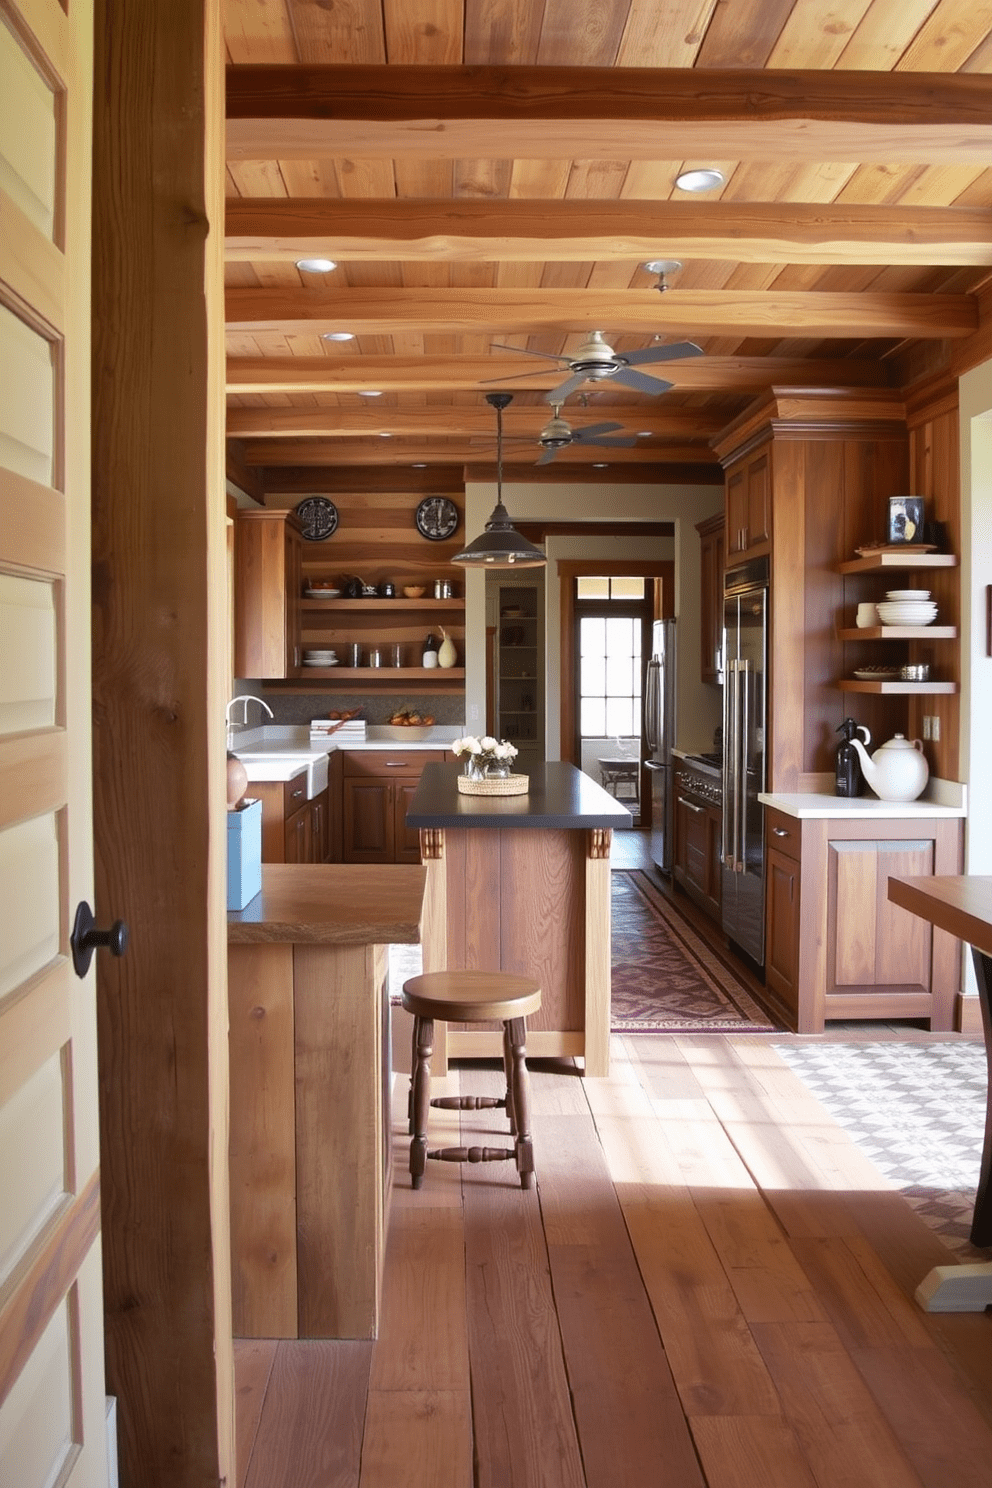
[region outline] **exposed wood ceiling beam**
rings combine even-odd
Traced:
[[[348,449],[342,457],[349,465],[410,466],[421,462],[436,466],[471,462],[488,464],[495,470],[495,455],[485,448],[481,439],[474,443],[464,439],[444,442],[434,439],[417,442],[411,439],[381,441],[370,439]],[[601,459],[609,463],[654,463],[665,461],[711,464],[717,459],[705,442],[660,444],[640,441],[633,449],[606,448],[594,451],[588,447],[562,450],[556,460],[583,464]],[[329,448],[326,438],[308,439],[258,439],[245,443],[245,462],[248,466],[309,465],[326,466],[338,447]],[[532,457],[536,463],[541,450],[535,438]],[[512,454],[516,461],[524,460],[519,444]]]
[[[466,481],[493,482],[496,473],[492,465],[461,464],[416,470],[377,466],[325,466],[273,467],[263,473],[267,505],[293,505],[293,501],[278,500],[278,495],[298,497],[308,493],[347,494],[370,492],[399,493],[406,499],[413,492],[461,492]],[[641,465],[611,466],[605,477],[610,483],[636,484],[703,484],[723,487],[723,469],[712,455],[712,463],[654,463]],[[560,467],[556,461],[540,467],[503,462],[504,484],[519,482],[536,483],[603,483],[604,473],[588,465],[571,464]]]
[[[324,255],[340,261],[601,261],[666,257],[766,263],[992,266],[992,212],[975,208],[927,208],[667,201],[502,200],[498,201],[285,199],[229,200],[226,211],[226,257],[236,261],[287,261]]]
[[[614,291],[559,289],[353,289],[342,291],[235,289],[226,291],[226,318],[228,330],[295,333],[348,330],[356,334],[392,334],[410,331],[473,334],[528,332],[551,329],[581,332],[596,328],[616,334],[625,332],[766,337],[906,337],[939,338],[968,335],[978,327],[977,304],[970,296],[941,294],[670,290],[662,296],[651,290]]]
[[[315,357],[229,358],[227,364],[227,390],[228,394],[357,393],[370,390],[389,392],[478,390],[481,384],[498,380],[500,385],[538,392],[552,389],[562,381],[563,369],[551,360],[544,363],[533,357],[499,352],[493,357],[451,356],[395,357],[366,355]],[[885,363],[860,359],[808,360],[797,358],[708,356],[664,364],[664,376],[677,390],[747,392],[761,390],[772,384],[819,386],[885,386],[888,380]]]
[[[279,438],[313,435],[334,438],[359,436],[372,439],[386,430],[393,437],[442,437],[473,435],[496,437],[495,415],[480,401],[479,407],[432,406],[417,410],[312,408],[228,409],[227,428],[229,436]],[[629,433],[645,430],[655,437],[687,439],[711,437],[726,425],[727,416],[688,410],[658,410],[651,398],[642,398],[636,406],[581,410],[568,406],[568,421],[575,432],[606,419],[623,424]],[[535,439],[552,414],[550,406],[537,404],[525,409],[508,409],[502,417],[505,436]]]
[[[898,72],[662,69],[565,67],[348,65],[314,66],[244,65],[227,68],[228,159],[314,159],[329,156],[487,158],[659,159],[666,145],[676,158],[897,163],[969,162],[985,166],[992,152],[992,78],[976,73],[937,74]]]

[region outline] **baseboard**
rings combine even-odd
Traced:
[[[968,995],[958,992],[956,1000],[955,1028],[962,1034],[968,1037],[979,1039],[984,1037],[980,1000],[977,995]]]

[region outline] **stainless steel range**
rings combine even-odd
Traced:
[[[720,894],[723,781],[720,756],[713,754],[676,759],[674,767],[675,825],[676,846],[673,865],[673,878],[697,904],[718,921],[720,913]]]
[[[722,755],[714,753],[687,757],[679,761],[676,767],[675,783],[677,788],[683,793],[711,805],[722,806],[723,796],[722,765]]]

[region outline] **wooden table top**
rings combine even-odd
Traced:
[[[992,956],[992,876],[962,875],[888,879],[888,899],[971,945],[984,955]]]
[[[370,944],[419,943],[426,875],[425,867],[409,865],[299,864],[262,864],[262,891],[243,910],[228,912],[228,939],[230,943]]]

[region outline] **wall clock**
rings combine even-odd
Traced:
[[[334,503],[325,497],[313,496],[305,499],[298,503],[294,510],[301,524],[303,538],[313,541],[321,541],[331,536],[337,528],[339,520],[339,513]]]
[[[416,509],[415,519],[418,531],[426,538],[433,541],[442,541],[452,536],[458,526],[459,520],[458,508],[450,498],[436,496],[423,499]]]

